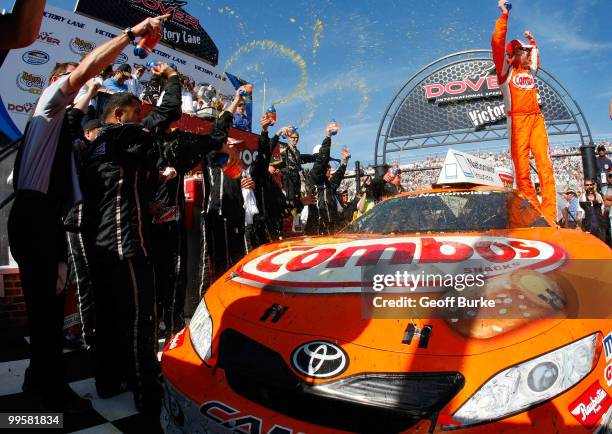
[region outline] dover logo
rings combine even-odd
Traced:
[[[535,86],[535,82],[532,76],[528,73],[518,73],[512,77],[512,81],[513,85],[521,89],[526,90],[533,89]]]
[[[78,37],[74,37],[70,42],[69,46],[71,51],[76,54],[83,55],[91,52],[96,46],[96,44],[92,42],[86,41]]]
[[[26,115],[30,113],[34,106],[34,105],[35,104],[27,102],[29,103],[19,104],[15,104],[11,103],[7,104],[7,109],[9,112]]]
[[[339,375],[348,368],[347,356],[343,349],[331,343],[322,341],[315,341],[304,344],[296,349],[293,353],[291,359],[294,368],[303,375],[313,378],[331,378]]]
[[[129,60],[127,55],[123,53],[120,53],[116,58],[114,62],[113,62],[115,65],[120,64],[124,64],[128,62],[128,60]]]
[[[45,84],[45,79],[41,76],[35,75],[25,71],[17,76],[16,83],[19,88],[24,91],[34,94],[39,95],[41,94]]]
[[[177,23],[190,27],[197,30],[200,26],[199,20],[184,11],[183,7],[187,5],[188,2],[183,0],[130,0],[133,6],[144,10],[153,16],[171,14],[170,20]]]
[[[568,408],[570,412],[581,424],[587,428],[592,428],[612,404],[612,399],[601,386],[598,381],[596,381],[574,402]]]
[[[25,52],[22,56],[22,60],[26,63],[33,65],[41,65],[47,63],[49,60],[49,56],[46,52],[37,50],[33,50]]]
[[[60,44],[60,40],[53,36],[53,32],[42,32],[38,34],[37,40],[44,43],[55,46],[59,46]]]
[[[254,259],[236,268],[235,281],[253,286],[297,292],[360,292],[362,287],[371,287],[372,281],[363,276],[376,265],[377,273],[393,274],[406,271],[412,273],[486,273],[487,278],[522,268],[528,268],[545,272],[558,268],[565,262],[566,254],[559,247],[540,241],[500,237],[467,237],[399,237],[380,239],[371,239],[310,246],[293,246],[277,250]],[[430,293],[434,288],[424,288]]]

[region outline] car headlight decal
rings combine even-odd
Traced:
[[[510,367],[498,373],[486,382],[465,402],[453,416],[456,421],[460,422],[462,427],[498,420],[525,410],[535,405],[548,400],[568,390],[588,375],[595,366],[597,359],[597,346],[599,333],[595,333],[562,347],[527,361]],[[451,425],[442,428],[453,429]]]
[[[197,354],[204,360],[209,359],[212,355],[212,342],[213,322],[206,304],[204,297],[203,297],[198,306],[189,324],[190,336],[192,345]]]

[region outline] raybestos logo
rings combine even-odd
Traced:
[[[576,400],[571,404],[568,409],[573,416],[584,426],[587,428],[592,428],[612,404],[612,399],[602,387],[598,381],[596,381]]]
[[[22,60],[26,63],[33,65],[43,65],[49,61],[49,56],[46,52],[38,50],[26,51],[22,56]]]
[[[69,46],[71,51],[76,54],[82,55],[90,53],[96,46],[96,44],[92,42],[86,41],[78,37],[76,37],[70,40]]]
[[[40,95],[45,85],[45,81],[44,77],[32,74],[26,71],[24,71],[17,76],[16,83],[18,88],[22,90],[33,94]]]
[[[412,273],[485,274],[487,278],[524,268],[546,272],[558,268],[565,262],[566,254],[560,247],[541,241],[502,237],[470,236],[459,237],[439,236],[424,236],[420,237],[401,237],[378,239],[370,239],[330,244],[303,246],[298,245],[280,249],[251,260],[237,267],[233,276],[234,281],[257,287],[278,288],[286,292],[315,292],[320,293],[359,292],[364,288],[372,288],[372,280],[365,277],[367,270],[390,274],[406,271]],[[424,288],[418,288],[417,292],[423,292]],[[425,288],[428,292],[435,289]],[[442,291],[446,289],[440,288],[435,291]]]

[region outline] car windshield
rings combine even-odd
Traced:
[[[512,192],[500,191],[475,191],[456,191],[424,193],[397,197],[381,203],[346,227],[342,233],[378,233],[389,234],[431,232],[454,232],[485,231],[493,229],[509,229],[529,227],[548,227],[548,223],[529,201]]]

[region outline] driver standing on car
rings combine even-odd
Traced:
[[[548,137],[544,119],[539,106],[535,78],[539,65],[539,57],[537,45],[531,33],[527,30],[523,35],[529,40],[529,44],[525,44],[519,40],[515,39],[506,44],[508,13],[504,0],[499,0],[498,6],[502,12],[496,23],[491,43],[498,81],[504,100],[511,152],[518,188],[536,207],[541,208],[530,176],[530,152],[535,159],[542,192],[541,212],[551,221],[556,221],[556,197],[554,175],[551,161],[548,154]]]

